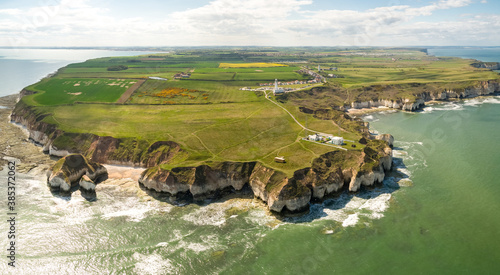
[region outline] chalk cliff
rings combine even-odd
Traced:
[[[292,177],[288,177],[285,173],[275,170],[257,162],[221,162],[210,166],[204,165],[196,167],[182,167],[168,170],[157,167],[150,168],[144,171],[139,180],[145,187],[160,192],[165,192],[174,195],[190,193],[194,199],[204,198],[224,189],[229,188],[240,191],[247,183],[255,196],[266,202],[270,210],[277,212],[289,211],[298,212],[308,209],[311,200],[319,200],[344,188],[350,191],[357,191],[363,186],[369,186],[383,181],[386,172],[392,168],[392,150],[384,140],[370,140],[363,151],[335,151],[327,153],[314,160],[311,167],[297,170]]]
[[[489,81],[479,81],[463,87],[454,87],[438,90],[434,90],[432,86],[424,89],[425,91],[414,94],[412,98],[392,99],[384,99],[380,98],[375,100],[365,101],[359,101],[351,102],[350,108],[356,109],[378,107],[386,107],[408,111],[415,111],[424,107],[426,102],[438,100],[443,101],[454,99],[461,99],[492,95],[496,93],[500,92],[500,83],[494,79]]]
[[[123,165],[138,167],[150,167],[167,162],[175,157],[181,157],[186,154],[177,143],[170,141],[160,141],[152,143],[147,141],[135,138],[116,138],[108,136],[102,136],[86,133],[67,133],[57,128],[56,125],[47,123],[43,121],[47,114],[39,114],[35,108],[27,105],[20,101],[17,104],[11,115],[11,122],[25,126],[29,134],[29,139],[43,147],[44,152],[57,157],[63,157],[73,153],[80,153],[90,160],[101,163]]]

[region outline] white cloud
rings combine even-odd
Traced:
[[[53,4],[24,10],[18,9],[0,9],[0,15],[5,15],[0,21],[0,45],[24,46],[29,45],[82,46],[133,45],[279,45],[283,46],[302,45],[399,45],[448,43],[467,43],[468,39],[477,39],[489,44],[500,44],[499,16],[480,19],[472,15],[467,15],[450,22],[427,22],[435,11],[463,7],[471,4],[473,0],[441,0],[419,8],[405,5],[382,7],[362,11],[354,10],[308,10],[308,5],[312,4],[313,0],[214,0],[203,6],[169,14],[160,19],[138,17],[122,19],[114,18],[109,10],[91,5],[89,0],[52,0]],[[490,40],[486,42],[486,34]]]

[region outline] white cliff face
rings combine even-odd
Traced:
[[[186,192],[190,190],[190,186],[194,183],[194,176],[189,178],[191,182],[181,182],[173,176],[171,176],[171,172],[164,172],[167,173],[163,178],[145,178],[143,177],[139,178],[139,182],[148,188],[154,190],[158,192],[165,192],[173,195],[177,195],[178,193],[182,193]],[[192,172],[194,175],[194,170]]]
[[[349,191],[354,192],[358,191],[361,186],[370,186],[376,183],[382,183],[385,177],[385,172],[392,170],[392,149],[388,147],[384,149],[385,156],[381,157],[379,161],[379,166],[375,168],[367,173],[361,173],[352,171],[351,178],[349,174],[345,175],[346,180],[350,178],[349,187]]]
[[[426,101],[419,99],[414,102],[413,102],[408,99],[406,99],[402,101],[396,101],[380,99],[380,100],[376,101],[360,102],[352,102],[350,107],[354,109],[369,108],[386,107],[396,109],[400,109],[409,111],[413,111],[417,109],[422,108]]]
[[[500,92],[500,83],[493,81],[483,81],[476,86],[468,87],[460,91],[451,90],[437,91],[420,94],[416,100],[405,99],[399,100],[394,100],[380,99],[376,101],[356,102],[351,102],[351,108],[356,109],[378,107],[382,106],[395,109],[399,109],[407,111],[414,111],[420,109],[425,106],[425,101],[438,100],[443,100],[463,98],[471,98],[481,96],[493,95],[495,93]]]
[[[383,169],[379,168],[381,169],[371,171],[367,173],[360,175],[356,175],[352,177],[350,182],[349,185],[349,191],[354,192],[358,191],[362,185],[366,186],[370,186],[376,183],[378,183],[382,182],[385,176]]]
[[[342,180],[337,181],[332,181],[320,186],[313,185],[312,188],[313,194],[312,192],[312,197],[317,199],[321,199],[326,196],[330,194],[338,191],[342,188],[343,184],[344,184]]]
[[[194,197],[202,197],[208,194],[231,187],[232,187],[236,190],[241,190],[246,181],[240,180],[234,180],[221,178],[214,180],[209,180],[202,184],[194,184],[190,186],[189,190]]]
[[[282,212],[285,207],[290,211],[299,211],[307,207],[309,204],[311,198],[311,194],[310,193],[295,197],[288,199],[282,199],[274,198],[274,196],[270,197],[268,201],[269,209],[276,212]]]
[[[389,146],[391,146],[392,148],[394,141],[394,137],[392,135],[388,134],[383,134],[375,136],[375,139],[379,140],[383,140],[387,142]]]

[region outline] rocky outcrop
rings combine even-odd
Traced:
[[[491,70],[500,70],[500,63],[496,62],[475,62],[477,63],[473,63],[470,65],[476,68],[481,68]]]
[[[58,190],[65,195],[70,193],[72,188],[78,185],[85,191],[95,191],[95,183],[103,180],[107,178],[107,171],[105,167],[100,164],[88,161],[85,157],[80,154],[72,154],[62,158],[56,162],[47,175],[47,184],[54,190]]]
[[[289,178],[282,172],[266,167],[259,163],[256,166],[250,177],[249,183],[255,196],[266,202],[270,210],[277,212],[283,212],[285,209],[292,212],[299,212],[308,209],[311,196],[311,190],[299,182],[294,178]]]
[[[150,168],[144,171],[139,182],[147,188],[160,192],[165,192],[175,196],[182,194],[190,194],[196,199],[205,198],[225,189],[241,190],[247,183],[255,196],[266,202],[270,210],[277,212],[298,212],[308,209],[310,201],[325,199],[328,195],[344,189],[355,192],[363,186],[369,186],[383,181],[386,172],[392,168],[392,150],[384,140],[369,140],[367,146],[361,151],[335,151],[327,153],[314,160],[311,167],[298,170],[290,178],[284,173],[265,166],[261,163],[249,162],[245,163],[227,162],[217,163],[210,166],[204,165],[196,167],[181,167],[168,170],[157,167]]]

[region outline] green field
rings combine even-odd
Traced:
[[[37,105],[52,105],[71,104],[75,102],[114,102],[131,86],[138,80],[130,79],[107,79],[69,78],[53,78],[49,79],[46,79],[37,84],[28,87],[28,89],[40,92],[32,97],[32,99]]]
[[[166,104],[165,101],[172,101],[176,104],[192,104],[196,103],[200,104],[230,102],[243,102],[256,101],[258,97],[255,92],[245,91],[240,91],[238,86],[232,86],[233,82],[209,81],[199,81],[187,80],[169,81],[147,80],[132,96],[127,103],[134,104]],[[174,98],[162,98],[156,97],[153,95],[169,88],[179,88],[194,89],[200,91],[200,92],[193,94],[197,98],[191,99],[186,97],[178,96]]]
[[[336,113],[332,119],[322,120],[300,111],[300,106],[313,109],[342,107],[354,101],[376,100],[380,98],[399,99],[414,99],[416,94],[432,90],[461,89],[475,85],[480,81],[499,79],[499,75],[494,72],[469,66],[474,61],[455,58],[438,58],[426,55],[421,49],[359,49],[353,50],[301,48],[280,49],[280,53],[242,50],[179,50],[169,53],[130,57],[101,58],[70,65],[59,70],[55,76],[26,88],[37,93],[23,98],[23,102],[37,107],[37,113],[45,114],[44,121],[57,125],[66,132],[87,133],[117,137],[134,137],[152,142],[166,140],[178,142],[188,155],[174,165],[194,165],[221,160],[244,161],[257,160],[272,168],[291,174],[297,169],[309,166],[314,158],[336,148],[301,140],[305,136],[313,133],[300,128],[287,113],[266,99],[262,90],[253,91],[239,90],[243,87],[260,88],[259,83],[269,83],[275,81],[309,80],[315,77],[303,72],[311,71],[317,73],[318,64],[324,70],[320,72],[326,83],[282,86],[286,88],[310,87],[303,91],[290,93],[274,98],[288,109],[301,124],[314,131],[338,135],[355,142],[347,142],[344,148],[354,150],[364,148],[358,141],[362,136],[349,121]],[[94,104],[99,103],[113,103],[138,79],[147,80],[122,104]],[[274,156],[285,156],[287,163],[274,163]],[[191,75],[181,79],[173,79],[178,73]],[[166,78],[166,81],[147,79],[151,76]],[[126,69],[119,71],[107,70],[119,66]],[[285,66],[267,67],[278,63]],[[260,89],[273,89],[269,86]]]
[[[189,152],[189,157],[180,165],[197,165],[209,161],[220,161],[224,160],[241,161],[258,160],[269,166],[286,172],[290,174],[319,155],[336,149],[331,147],[314,144],[310,142],[300,140],[306,133],[282,110],[276,107],[267,100],[260,100],[255,102],[245,103],[193,105],[152,106],[130,105],[105,105],[93,104],[91,108],[84,104],[80,104],[69,106],[60,106],[44,107],[40,109],[51,114],[44,121],[58,124],[61,129],[68,132],[85,133],[92,133],[103,136],[126,137],[134,137],[147,140],[151,142],[162,140],[174,140]],[[274,163],[273,158],[279,155],[285,156],[289,160],[286,164]],[[335,132],[335,127],[327,123],[320,129]]]

